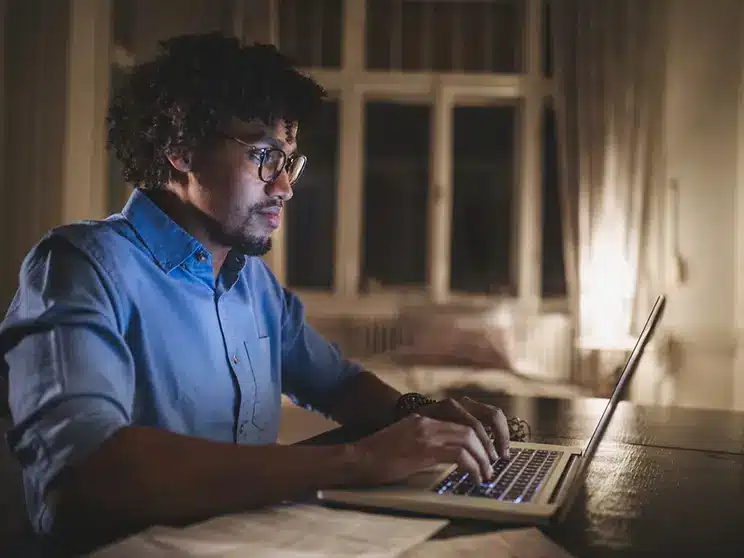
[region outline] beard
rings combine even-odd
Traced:
[[[249,234],[244,234],[231,245],[233,249],[246,256],[262,256],[270,251],[272,244],[272,240],[270,236],[262,237]]]
[[[243,219],[241,224],[232,226],[221,224],[211,219],[211,235],[220,245],[227,246],[244,256],[262,256],[269,252],[272,245],[271,233],[264,233],[256,232],[262,228],[256,221],[260,210],[272,204],[260,204],[250,209],[247,217]]]

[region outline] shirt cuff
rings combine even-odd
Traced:
[[[38,499],[33,507],[37,513],[31,518],[39,532],[48,533],[51,529],[53,519],[45,503],[44,498],[49,485],[63,469],[79,462],[94,451],[117,431],[129,424],[129,420],[119,404],[105,397],[95,396],[77,396],[51,402],[37,414],[8,432],[8,443],[23,469],[26,482],[32,484],[34,497]]]

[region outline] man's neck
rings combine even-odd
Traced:
[[[147,193],[148,197],[179,226],[194,237],[211,254],[214,274],[215,279],[217,278],[230,249],[213,241],[208,229],[205,216],[189,204],[180,199],[176,194],[167,190],[155,190]]]

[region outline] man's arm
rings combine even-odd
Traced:
[[[39,513],[33,518],[37,530],[98,544],[151,524],[176,524],[300,498],[320,488],[394,481],[439,462],[457,462],[477,476],[489,474],[488,457],[472,431],[459,424],[412,417],[353,444],[333,446],[252,446],[213,442],[132,424],[135,376],[133,360],[117,324],[126,314],[104,269],[64,240],[54,239],[37,248],[23,265],[19,294],[0,330],[0,349],[9,369],[9,397],[14,424],[8,439],[32,490],[29,500]],[[48,511],[38,505],[47,502]]]
[[[372,372],[363,370],[343,383],[337,392],[331,405],[329,411],[330,416],[339,423],[356,431],[363,432],[369,432],[383,427],[396,420],[395,406],[402,394],[397,390],[383,381]]]
[[[370,372],[343,358],[337,348],[325,340],[306,322],[302,304],[291,292],[285,289],[282,328],[283,360],[283,377],[287,391],[299,401],[323,412],[357,434],[364,435],[390,424],[400,417],[397,407],[401,394]],[[467,426],[475,432],[482,445],[494,457],[508,455],[509,431],[505,416],[499,409],[464,398],[457,401],[452,399],[436,402],[422,398],[414,403],[417,414],[440,420],[456,422]]]
[[[0,330],[0,351],[9,371],[9,399],[15,425],[9,434],[9,444],[38,493],[31,496],[37,510],[32,520],[39,531],[105,533],[157,523],[165,524],[180,523],[302,496],[319,487],[356,482],[348,447],[299,447],[243,446],[205,441],[160,430],[132,426],[135,374],[131,355],[117,324],[119,315],[125,314],[104,268],[65,239],[56,237],[43,241],[27,259],[22,270],[20,291]],[[50,514],[38,505],[42,499],[48,503]]]
[[[358,364],[344,358],[336,346],[323,338],[307,321],[302,303],[290,290],[282,289],[284,304],[282,320],[282,367],[284,391],[301,404],[312,407],[345,426],[360,432],[368,432],[382,427],[392,422],[396,405],[401,393]]]
[[[153,524],[180,525],[214,516],[306,497],[318,488],[354,484],[360,481],[356,455],[349,445],[327,446],[251,446],[207,441],[156,429],[130,426],[120,429],[84,460],[63,470],[52,482],[46,496],[55,513],[54,532],[71,539],[85,535],[89,542],[99,543]]]

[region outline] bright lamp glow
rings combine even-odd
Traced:
[[[626,344],[630,333],[632,305],[636,272],[635,266],[628,259],[621,234],[611,234],[624,230],[619,227],[613,227],[612,219],[603,219],[594,237],[587,257],[582,259],[580,271],[580,336],[582,344],[602,348],[622,347]]]

